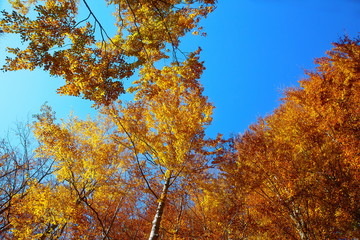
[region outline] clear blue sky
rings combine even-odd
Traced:
[[[279,104],[282,89],[291,86],[298,86],[297,81],[303,78],[303,69],[312,69],[314,58],[323,56],[326,50],[331,49],[331,42],[337,41],[340,37],[346,34],[352,37],[356,37],[360,29],[360,1],[356,0],[219,0],[217,9],[203,23],[208,36],[204,38],[199,37],[183,40],[185,49],[194,50],[200,45],[203,49],[202,58],[205,62],[207,69],[202,79],[206,94],[216,107],[213,124],[208,128],[208,133],[213,136],[218,132],[223,133],[227,136],[232,133],[241,133],[259,117],[271,113]],[[21,71],[19,72],[0,73],[1,86],[0,91],[0,135],[6,131],[17,120],[22,121],[33,114],[38,112],[42,104],[47,100],[61,118],[65,118],[71,110],[82,117],[94,112],[90,102],[73,97],[57,96],[56,89],[64,83],[62,79],[49,77],[47,73],[39,71]],[[0,48],[1,64],[3,63],[5,46],[19,44],[13,36],[3,35],[0,39]],[[91,6],[96,7],[100,0],[88,0]],[[7,8],[6,0],[0,0],[0,8]]]

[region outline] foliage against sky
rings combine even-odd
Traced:
[[[82,97],[92,101],[100,112],[97,118],[82,120],[72,115],[68,121],[58,121],[50,106],[44,105],[32,127],[39,144],[35,156],[28,155],[27,145],[23,143],[24,153],[13,151],[8,142],[2,141],[2,220],[0,232],[6,238],[37,239],[197,239],[304,239],[353,238],[359,234],[359,109],[359,40],[346,37],[337,43],[327,56],[316,60],[317,68],[301,81],[301,88],[293,88],[286,91],[283,103],[270,115],[261,119],[242,135],[228,139],[206,139],[205,128],[211,124],[213,107],[206,97],[200,80],[205,65],[199,58],[201,50],[185,54],[179,48],[179,38],[188,32],[198,33],[197,22],[213,10],[213,1],[108,1],[119,6],[117,22],[119,30],[114,38],[109,38],[105,29],[84,0],[84,6],[90,12],[89,17],[77,24],[73,15],[78,9],[75,1],[49,1],[35,7],[39,14],[36,20],[27,17],[27,3],[36,5],[36,1],[13,1],[13,6],[19,12],[5,13],[1,22],[4,32],[20,34],[27,45],[8,50],[16,56],[8,57],[4,70],[15,71],[39,67],[53,75],[63,77],[66,81],[58,93]],[[129,76],[138,70],[139,74],[128,89],[134,98],[130,101],[115,101],[124,91],[121,79]],[[90,18],[98,25],[101,37],[97,44],[93,34],[94,26],[85,22]],[[26,136],[20,134],[22,144]]]
[[[206,38],[196,36],[182,39],[183,45],[182,49],[186,52],[196,50],[198,46],[202,46],[202,58],[205,62],[206,69],[203,78],[206,94],[216,106],[213,124],[208,128],[207,133],[215,137],[218,131],[227,135],[242,132],[260,116],[270,113],[278,104],[282,89],[291,86],[297,86],[297,81],[302,77],[304,69],[313,69],[313,58],[323,55],[325,51],[331,49],[331,43],[345,34],[355,37],[359,29],[358,16],[360,5],[358,1],[348,0],[312,0],[296,1],[228,0],[217,3],[217,10],[202,22],[207,34]],[[3,86],[0,90],[0,101],[8,104],[0,104],[0,110],[8,113],[0,119],[0,132],[5,132],[13,123],[16,119],[21,120],[38,112],[39,106],[48,101],[61,118],[65,118],[72,109],[82,117],[95,112],[90,108],[92,102],[72,97],[62,97],[56,94],[56,90],[63,85],[63,80],[56,78],[50,78],[47,73],[36,70],[32,72],[22,71],[1,73],[0,78]],[[115,20],[108,14],[109,10],[97,1],[88,1],[90,6],[98,17],[105,20],[103,24],[110,33],[114,33],[112,21]],[[19,47],[20,43],[17,37],[2,34],[0,44],[0,55],[5,56],[4,50],[6,46]],[[10,10],[7,1],[0,1],[0,7]],[[83,15],[87,17],[87,11],[83,9]],[[15,90],[12,86],[20,86]],[[3,57],[0,62],[4,63]]]

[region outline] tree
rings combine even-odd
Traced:
[[[147,233],[150,233],[149,239],[168,238],[181,235],[183,230],[176,226],[167,224],[168,230],[161,224],[165,214],[165,206],[179,197],[183,199],[178,208],[174,204],[168,208],[175,212],[192,207],[187,196],[191,193],[191,189],[208,178],[208,160],[209,150],[217,141],[205,140],[204,128],[211,122],[212,106],[202,94],[203,89],[198,80],[203,70],[203,64],[198,60],[197,51],[181,64],[175,63],[170,67],[166,66],[160,70],[152,66],[142,69],[141,76],[132,89],[135,100],[126,104],[119,102],[101,109],[102,116],[95,120],[82,121],[74,117],[67,123],[61,125],[56,123],[54,115],[49,107],[44,107],[34,126],[34,132],[41,145],[38,151],[39,156],[54,159],[54,177],[49,184],[36,186],[29,190],[29,202],[18,209],[17,237],[36,238],[43,236],[52,236],[74,238],[78,236],[100,236],[105,239],[129,239],[133,238],[144,239]],[[47,192],[51,199],[44,198],[40,192]],[[130,230],[140,223],[141,229]],[[28,207],[38,209],[32,214]]]
[[[81,1],[89,12],[89,16],[80,21],[76,20],[80,1],[58,1],[48,0],[41,4],[36,1],[11,1],[16,10],[11,13],[4,12],[0,24],[4,32],[19,34],[23,42],[28,44],[24,49],[8,48],[8,52],[14,54],[13,58],[8,57],[4,70],[34,69],[40,67],[52,75],[64,77],[67,83],[59,89],[59,93],[77,96],[92,100],[102,111],[104,117],[95,121],[80,121],[75,118],[63,126],[57,124],[50,108],[45,107],[34,126],[36,136],[42,144],[38,150],[38,155],[54,159],[53,178],[46,184],[34,185],[29,188],[25,204],[17,209],[13,233],[20,238],[74,237],[84,235],[91,237],[100,236],[105,239],[144,238],[148,223],[143,224],[143,229],[129,230],[129,226],[134,226],[134,222],[144,222],[140,217],[147,219],[153,215],[149,239],[158,239],[160,235],[166,236],[166,232],[160,229],[166,203],[170,200],[169,196],[185,196],[184,190],[207,174],[207,150],[214,142],[204,140],[204,127],[210,123],[212,106],[202,94],[203,90],[198,80],[204,68],[198,57],[199,51],[186,55],[179,50],[180,38],[192,30],[196,35],[201,28],[197,25],[200,20],[213,10],[215,0],[182,1],[178,0],[154,1],[145,0],[105,1],[115,8],[117,34],[110,37],[85,0]],[[140,77],[129,90],[135,95],[135,100],[127,104],[113,103],[124,90],[121,80],[130,76],[139,68]],[[123,230],[116,223],[120,216],[125,218]],[[158,60],[171,58],[169,64],[162,67]],[[64,208],[65,196],[70,196],[72,201]],[[187,59],[181,62],[178,57],[179,52]],[[125,208],[119,205],[126,195]],[[125,217],[127,209],[131,209],[131,216]],[[96,41],[96,30],[100,35],[100,39]],[[51,196],[51,200],[45,197],[44,192]],[[101,196],[111,196],[109,200]],[[180,209],[186,205],[182,201]],[[35,19],[31,13],[37,13]],[[30,206],[37,210],[32,212]]]
[[[226,160],[218,161],[228,185],[239,197],[238,203],[244,202],[243,216],[245,216],[247,227],[246,238],[281,239],[285,236],[289,239],[328,239],[351,238],[359,235],[359,174],[359,148],[359,122],[360,113],[357,106],[359,101],[359,79],[360,41],[343,38],[326,57],[315,60],[319,65],[314,72],[308,72],[309,78],[300,82],[302,88],[287,90],[284,102],[274,113],[251,126],[249,131],[235,139],[233,146],[235,154],[225,156]],[[242,229],[241,223],[237,228]]]
[[[14,57],[7,57],[3,70],[10,71],[25,69],[33,70],[38,67],[50,73],[50,75],[64,78],[67,82],[58,90],[59,94],[78,96],[91,100],[100,105],[103,104],[108,105],[121,94],[125,93],[122,80],[131,76],[138,67],[146,64],[151,65],[162,59],[166,59],[172,56],[175,60],[179,51],[180,38],[190,31],[197,33],[201,29],[198,24],[201,19],[214,9],[215,0],[197,0],[193,1],[171,0],[126,0],[106,1],[104,2],[114,9],[116,32],[115,36],[109,36],[101,21],[96,17],[86,1],[65,0],[61,1],[47,0],[42,2],[35,0],[11,1],[15,11],[11,13],[2,10],[3,17],[0,21],[0,28],[6,33],[14,33],[20,36],[25,48],[7,48]],[[77,20],[79,16],[78,10],[81,4],[88,9],[89,15],[81,20]],[[100,35],[100,39],[96,39],[96,35]]]
[[[24,203],[23,201],[31,184],[35,182],[38,183],[45,181],[50,174],[50,167],[51,163],[45,158],[35,158],[32,153],[35,141],[31,137],[31,131],[28,124],[17,123],[15,128],[8,137],[0,140],[0,158],[1,162],[0,167],[0,236],[3,238],[8,238],[12,236],[11,231],[14,222],[12,221],[15,209]]]
[[[44,156],[55,160],[52,169],[52,179],[45,184],[35,184],[28,191],[23,205],[17,208],[13,233],[15,237],[29,239],[50,239],[48,238],[76,239],[86,236],[93,239],[130,239],[137,235],[131,230],[138,225],[132,219],[136,214],[135,203],[140,195],[136,191],[136,178],[130,170],[131,166],[128,162],[126,151],[112,139],[111,125],[107,124],[104,119],[82,121],[74,117],[70,122],[59,125],[55,123],[54,114],[49,107],[44,106],[41,114],[37,116],[38,122],[34,124],[35,135],[42,144],[37,151],[38,157]],[[123,228],[128,228],[125,235]]]
[[[204,149],[208,143],[204,139],[204,127],[210,123],[211,119],[212,106],[202,94],[203,90],[198,81],[201,75],[203,67],[194,52],[185,62],[180,65],[175,64],[171,67],[164,67],[161,71],[153,67],[141,69],[142,77],[131,91],[136,91],[135,96],[136,101],[123,108],[119,106],[118,110],[113,108],[109,110],[119,128],[126,132],[136,153],[145,154],[150,157],[149,161],[158,167],[159,175],[164,178],[163,191],[158,195],[154,193],[159,203],[153,223],[152,237],[148,239],[155,239],[159,228],[168,189],[176,179],[190,175],[204,167],[203,158],[197,155],[204,153]]]

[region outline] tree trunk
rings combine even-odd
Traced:
[[[305,230],[307,230],[306,225],[302,217],[299,213],[299,210],[296,210],[291,213],[290,212],[290,217],[293,221],[296,227],[296,231],[297,231],[301,240],[309,240],[308,232]]]
[[[152,227],[149,238],[148,240],[157,240],[159,237],[159,231],[162,217],[165,205],[165,203],[169,186],[170,186],[170,178],[171,174],[166,174],[165,177],[165,181],[161,195],[159,199],[158,200],[158,206],[152,223]]]

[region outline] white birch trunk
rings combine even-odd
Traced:
[[[152,223],[152,227],[149,238],[148,240],[157,240],[159,237],[159,232],[160,228],[161,220],[163,213],[168,190],[170,185],[170,173],[168,177],[167,175],[165,178],[165,181],[161,195],[158,201],[158,206]]]

